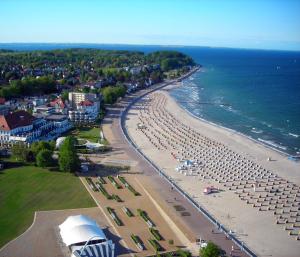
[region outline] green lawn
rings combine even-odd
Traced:
[[[97,143],[99,141],[100,137],[100,128],[88,127],[79,127],[75,129],[71,131],[70,130],[70,134],[76,137],[78,138],[76,139],[85,139],[90,141],[93,142]]]
[[[23,167],[10,168],[6,169],[0,173],[0,247],[26,230],[32,223],[35,211],[40,210],[51,210],[77,208],[95,207],[96,205],[82,184],[79,178],[69,173],[52,172],[45,169],[39,168],[32,166],[21,166]]]

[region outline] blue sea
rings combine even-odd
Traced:
[[[300,52],[253,50],[231,49],[225,48],[157,46],[127,45],[72,44],[0,44],[0,48],[19,50],[44,50],[75,47],[82,47],[121,50],[136,50],[148,53],[157,50],[176,50],[190,55],[195,61],[203,66],[201,70],[183,82],[181,87],[174,89],[171,94],[181,106],[194,115],[201,118],[236,131],[287,154],[300,155]]]

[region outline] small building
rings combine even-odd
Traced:
[[[50,114],[54,114],[55,112],[55,108],[51,106],[45,105],[41,105],[34,107],[33,111],[34,113],[45,114],[43,115]]]
[[[55,112],[58,113],[67,114],[67,106],[65,102],[64,102],[62,98],[58,97],[60,98],[57,98],[50,102],[50,106],[55,108]]]

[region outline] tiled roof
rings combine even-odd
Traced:
[[[0,130],[8,131],[18,127],[21,127],[31,125],[35,119],[32,115],[25,111],[17,111],[17,112],[6,114],[8,115],[0,115]]]
[[[89,100],[87,100],[80,102],[80,104],[78,105],[83,106],[93,106],[94,103],[93,102]]]
[[[65,104],[63,100],[60,98],[58,98],[50,102],[50,104],[53,108],[56,104],[57,105],[61,108],[63,108],[61,109],[65,108]]]

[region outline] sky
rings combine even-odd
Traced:
[[[291,50],[300,50],[300,0],[0,0],[0,43],[24,42],[63,43],[144,44],[151,45],[177,45],[268,49]]]

